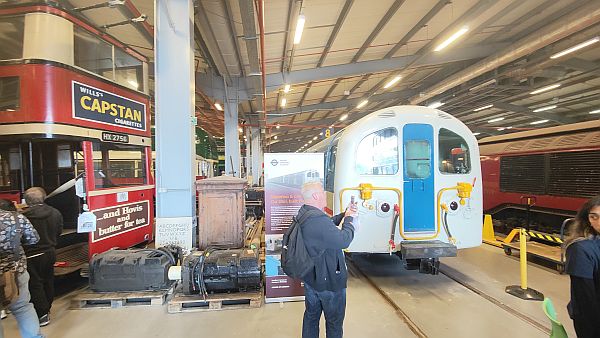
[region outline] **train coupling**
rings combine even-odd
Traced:
[[[400,245],[400,253],[405,262],[406,269],[413,270],[418,269],[420,273],[434,274],[438,274],[439,270],[439,257],[455,257],[457,254],[457,247],[451,243],[447,243],[440,241],[434,240],[432,241],[403,241]]]

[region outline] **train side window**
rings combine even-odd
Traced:
[[[147,180],[145,167],[146,163],[145,154],[142,147],[130,146],[111,144],[100,144],[96,143],[93,145],[94,175],[96,188],[109,188],[119,186],[131,186],[147,184]]]
[[[20,105],[20,81],[19,77],[0,77],[0,111],[14,111],[19,109]]]
[[[405,151],[405,170],[408,178],[419,179],[425,179],[429,177],[431,173],[430,143],[426,140],[409,140],[404,143]]]
[[[0,60],[22,59],[23,55],[24,33],[24,15],[9,17],[3,17],[0,21],[0,47]]]
[[[375,132],[368,135],[361,140],[357,148],[356,159],[356,170],[359,175],[393,175],[397,173],[399,160],[398,149],[398,133],[396,128],[387,128]]]
[[[459,135],[445,128],[441,128],[439,132],[439,169],[442,174],[467,174],[471,172],[470,152],[466,141]]]
[[[333,143],[329,149],[326,154],[326,159],[325,182],[325,191],[331,192],[333,193],[334,186],[335,170],[335,165],[336,161],[338,138]]]

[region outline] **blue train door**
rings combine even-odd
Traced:
[[[431,231],[435,231],[435,215],[433,161],[433,129],[431,125],[423,124],[408,124],[403,127],[403,157],[404,165],[403,178],[404,182],[403,197],[403,224],[405,233]]]

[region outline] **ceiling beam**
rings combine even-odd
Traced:
[[[532,110],[528,108],[512,104],[501,102],[494,103],[494,107],[508,111],[510,111],[531,117],[542,119],[547,119],[558,123],[565,124],[573,123],[578,122],[574,119],[562,116],[552,113],[544,112],[540,112],[536,113]]]

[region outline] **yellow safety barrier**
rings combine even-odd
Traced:
[[[532,237],[536,238],[555,243],[559,244],[563,244],[563,240],[559,237],[540,232],[534,231],[527,231],[527,234]]]
[[[482,236],[482,241],[487,244],[493,245],[498,247],[502,247],[502,243],[496,239],[494,229],[493,227],[492,216],[488,214],[487,213],[484,217]]]
[[[519,247],[520,255],[520,285],[515,285],[507,286],[505,290],[508,293],[519,298],[527,300],[535,300],[544,301],[544,295],[538,291],[527,287],[527,244],[526,229],[520,229],[519,231],[520,249]]]

